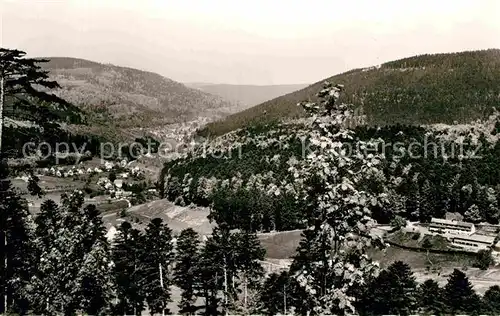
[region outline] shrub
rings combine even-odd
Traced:
[[[432,242],[428,239],[424,239],[422,246],[423,248],[427,248],[428,249],[433,247],[433,246]]]
[[[489,266],[493,263],[493,259],[490,250],[480,250],[477,254],[477,258],[475,264],[474,262],[474,267],[480,268],[482,270],[487,270]]]
[[[87,195],[88,194],[92,195],[93,191],[90,187],[84,187],[84,191]]]

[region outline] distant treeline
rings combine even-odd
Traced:
[[[152,153],[157,153],[160,144],[159,141],[148,135],[136,138],[134,142],[141,146],[136,146],[131,143],[122,145],[120,152],[118,149],[118,144],[113,141],[97,135],[80,133],[76,133],[63,129],[56,124],[41,127],[24,127],[4,126],[3,147],[4,155],[10,158],[28,158],[25,156],[33,156],[37,154],[45,158],[39,161],[40,166],[50,166],[56,164],[74,164],[75,158],[71,156],[67,157],[58,157],[56,162],[56,152],[72,154],[81,154],[85,156],[80,161],[103,155],[112,159],[122,159],[133,160],[137,158],[148,150]],[[111,153],[109,152],[110,146],[103,146],[104,143],[113,144]]]
[[[385,63],[376,68],[356,69],[325,79],[325,80],[346,85],[345,92],[340,101],[355,104],[359,113],[366,115],[367,123],[373,125],[448,123],[458,122],[463,123],[486,118],[499,103],[500,99],[500,49],[495,49],[444,54],[421,55]],[[317,101],[315,94],[321,89],[322,81],[301,90],[274,99],[207,125],[199,134],[205,136],[217,136],[241,128],[249,127],[254,124],[287,118],[303,117],[306,113],[296,104],[303,100]]]

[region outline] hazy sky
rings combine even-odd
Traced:
[[[59,0],[44,0],[22,1],[0,0],[0,42],[2,47],[26,50],[30,56],[71,56],[153,71],[178,81],[247,84],[311,83],[350,69],[374,65],[391,60],[418,54],[492,48],[500,48],[500,0],[449,1],[403,1],[376,1],[252,0],[201,0],[197,1],[181,0],[150,1],[146,0]]]

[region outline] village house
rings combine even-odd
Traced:
[[[111,162],[106,161],[105,164],[105,168],[108,172],[109,171],[114,167],[114,164]]]
[[[115,226],[110,226],[107,231],[106,235],[104,236],[107,238],[108,242],[112,242],[115,238],[115,237],[118,232]]]
[[[114,184],[117,189],[121,189],[123,186],[123,180],[117,179],[115,181],[114,179]]]
[[[109,182],[111,181],[108,178],[104,177],[100,177],[97,182],[97,185],[103,186],[103,187]]]

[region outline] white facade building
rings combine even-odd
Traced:
[[[458,235],[470,235],[474,234],[476,230],[474,224],[472,223],[460,221],[432,218],[429,227],[429,231],[436,233]]]
[[[491,236],[475,234],[468,236],[465,235],[461,236],[453,236],[449,238],[452,244],[452,245],[460,247],[466,250],[477,252],[481,250],[488,250],[493,244],[495,237]]]

